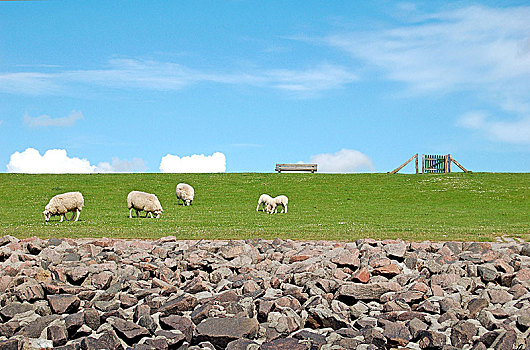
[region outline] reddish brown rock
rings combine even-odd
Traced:
[[[175,315],[171,315],[166,317],[160,317],[160,324],[162,329],[171,330],[176,330],[180,331],[184,334],[187,341],[190,342],[192,338],[194,329],[194,325],[191,320],[185,317]]]
[[[371,274],[370,273],[365,267],[363,267],[358,270],[352,275],[352,280],[355,282],[368,283],[370,279]]]
[[[387,265],[376,268],[372,271],[372,274],[375,275],[391,276],[395,276],[401,273],[401,271],[400,267],[395,264],[392,263]]]
[[[383,336],[387,339],[388,344],[392,344],[401,346],[405,346],[411,341],[412,337],[408,328],[403,324],[395,322],[389,322],[384,328]]]
[[[113,274],[109,271],[104,271],[99,273],[98,273],[91,276],[91,281],[93,286],[94,286],[98,289],[103,290],[107,289],[110,285],[112,280]]]
[[[77,296],[69,294],[61,294],[59,295],[51,295],[47,296],[50,307],[54,313],[58,314],[71,313],[76,312],[78,309],[80,304],[80,300]]]

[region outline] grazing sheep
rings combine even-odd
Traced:
[[[272,197],[267,194],[263,194],[259,197],[258,204],[256,210],[257,211],[259,211],[260,205],[263,205],[263,211],[265,211],[266,206],[272,201]]]
[[[146,211],[146,218],[150,214],[153,219],[153,212],[158,219],[163,211],[163,209],[156,195],[139,191],[131,191],[127,197],[127,205],[130,211],[129,218],[132,218],[132,210],[134,209],[138,218],[139,214],[139,211]]]
[[[270,203],[267,204],[266,210],[269,214],[276,213],[277,213],[277,209],[278,205],[282,205],[282,209],[281,213],[287,213],[287,211],[288,197],[284,195],[280,195],[272,199]]]
[[[75,214],[77,213],[76,221],[78,221],[79,216],[83,206],[84,206],[84,198],[80,192],[68,192],[66,193],[60,194],[53,197],[45,207],[45,209],[42,213],[44,214],[45,220],[47,223],[51,216],[58,215],[62,216],[60,222],[63,222],[63,219],[69,220],[66,217],[66,212],[72,212],[72,217],[69,219],[73,220]]]
[[[194,198],[194,188],[191,186],[185,183],[179,183],[176,187],[177,204],[179,204],[180,200],[182,200],[184,205],[190,206],[191,205]]]

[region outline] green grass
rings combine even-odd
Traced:
[[[299,240],[354,240],[360,238],[422,240],[457,240],[490,241],[501,235],[521,238],[528,242],[530,235],[530,174],[454,173],[450,174],[400,175],[378,174],[272,174],[250,173],[208,174],[129,174],[51,175],[0,174],[0,234],[9,234],[21,238],[33,236],[48,237],[111,237],[153,239],[173,234],[180,239],[206,239],[289,238]],[[78,222],[59,222],[59,217],[54,217],[46,224],[41,213],[51,196],[68,191],[81,191],[85,199],[85,206]],[[126,196],[131,189],[155,193],[162,203],[165,212],[160,219],[129,219],[126,204]],[[270,215],[255,211],[258,197],[263,193],[273,195],[286,194],[289,198],[288,214]],[[192,207],[176,206],[175,185],[180,182],[190,183],[196,190],[196,197]]]

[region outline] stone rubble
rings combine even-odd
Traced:
[[[180,241],[172,236],[153,241],[108,239],[42,239],[35,237],[22,240],[9,236],[0,237],[0,349],[57,349],[61,350],[124,349],[287,349],[291,350],[372,349],[530,349],[530,244],[522,242],[413,242],[365,239],[349,242],[273,240],[217,241]]]

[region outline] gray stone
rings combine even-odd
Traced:
[[[225,348],[229,342],[243,338],[251,339],[255,337],[258,331],[258,321],[253,318],[241,317],[225,318],[213,317],[202,321],[196,328],[198,341],[209,341],[217,347]]]
[[[491,346],[493,348],[497,350],[510,350],[514,349],[515,344],[517,337],[516,333],[513,329],[509,329],[502,334],[498,336]]]
[[[469,312],[471,317],[474,318],[483,308],[487,307],[489,303],[487,299],[481,298],[476,298],[469,301],[467,308]]]
[[[15,288],[15,294],[18,298],[22,302],[26,301],[31,302],[38,300],[44,299],[44,291],[42,287],[38,284],[34,282],[29,283],[25,283],[16,287]]]
[[[342,301],[348,304],[352,305],[354,301],[359,300],[375,300],[379,301],[381,296],[386,293],[393,290],[386,284],[382,283],[367,284],[353,283],[343,283],[339,288],[336,294],[337,298]]]
[[[527,314],[517,316],[517,325],[522,331],[526,331],[530,326],[530,314],[527,313]]]
[[[183,311],[192,311],[198,303],[197,298],[189,294],[185,294],[177,298],[162,305],[159,309],[160,312],[167,315],[176,314]]]
[[[396,322],[389,322],[384,328],[383,336],[387,339],[387,344],[394,345],[405,346],[411,341],[412,337],[408,327],[400,323]]]
[[[486,264],[482,265],[477,266],[477,272],[484,282],[491,282],[495,280],[497,276],[497,270],[496,270],[494,265],[492,264]]]
[[[421,349],[441,349],[446,343],[446,335],[442,333],[435,331],[423,330],[418,333],[418,344]]]
[[[101,319],[98,311],[94,309],[90,308],[83,311],[84,323],[93,330],[97,330],[100,326],[101,324]]]
[[[0,309],[0,316],[5,320],[9,320],[15,316],[15,315],[22,314],[29,311],[34,311],[35,309],[36,308],[32,305],[28,303],[11,302],[7,304],[7,305]]]
[[[428,329],[428,325],[424,322],[417,318],[414,318],[407,322],[407,325],[409,328],[410,333],[413,339],[417,339],[419,335],[420,331],[423,331]]]
[[[160,317],[160,324],[163,329],[170,330],[177,330],[181,332],[185,335],[187,341],[190,342],[192,338],[194,329],[194,325],[190,319],[185,317],[174,315],[170,315],[166,317]]]
[[[168,347],[172,349],[177,349],[185,343],[185,337],[183,333],[179,331],[178,331],[159,330],[154,333],[158,337],[164,337],[168,343]]]
[[[19,350],[21,343],[18,339],[10,339],[6,340],[0,340],[0,350]]]
[[[149,332],[153,334],[156,330],[157,329],[157,325],[152,316],[146,315],[147,316],[143,316],[138,319],[137,324],[142,327],[146,328]]]
[[[131,345],[139,341],[142,337],[149,336],[150,332],[145,328],[138,325],[133,322],[124,320],[120,318],[116,317],[110,317],[108,320],[112,326],[115,330],[117,335],[124,340],[127,344]]]
[[[81,349],[84,350],[125,350],[121,343],[119,339],[114,331],[107,331],[98,338],[92,337],[88,337],[84,338],[81,342]]]
[[[66,316],[64,320],[66,329],[71,338],[84,323],[84,316],[82,312],[77,313]]]
[[[66,274],[69,278],[74,284],[81,284],[86,277],[87,277],[89,272],[88,267],[84,266],[77,266],[67,271]]]
[[[255,342],[251,340],[245,339],[239,339],[231,342],[227,344],[226,350],[256,350],[260,348],[258,344],[258,343]]]
[[[21,328],[21,330],[16,334],[32,338],[40,338],[41,334],[45,328],[49,326],[51,322],[56,320],[60,317],[57,315],[52,315],[48,316],[40,317],[32,321],[31,321]]]
[[[68,338],[67,334],[66,329],[64,326],[56,325],[52,325],[47,328],[47,338],[53,342],[53,346],[56,347],[61,346],[66,344]]]
[[[456,325],[451,329],[451,333],[450,337],[452,345],[458,348],[462,348],[465,345],[470,344],[473,338],[477,333],[477,327],[473,324],[469,322],[461,322]]]
[[[102,271],[102,272],[95,274],[91,276],[91,281],[92,285],[96,287],[97,289],[104,290],[108,288],[111,284],[112,279],[113,275],[110,271]]]
[[[281,339],[277,339],[270,342],[263,343],[260,348],[262,350],[309,350],[311,346],[307,343],[300,342],[296,339],[292,338],[283,338]]]

